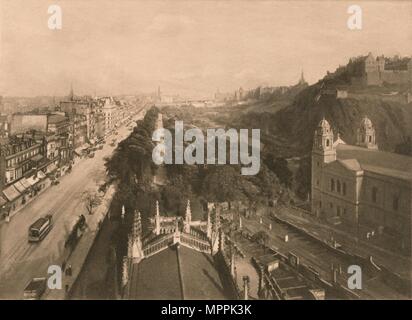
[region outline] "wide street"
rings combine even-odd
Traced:
[[[94,158],[87,158],[77,159],[71,173],[60,178],[60,184],[50,187],[23,208],[7,223],[3,221],[0,224],[0,299],[22,299],[23,291],[28,282],[34,277],[43,277],[47,275],[47,270],[50,265],[61,263],[61,257],[64,251],[64,244],[73,224],[81,213],[87,217],[87,213],[81,199],[81,194],[87,190],[97,190],[98,186],[105,178],[104,158],[110,155],[115,147],[108,145],[114,137],[119,142],[129,135],[130,131],[125,125],[118,130],[118,135],[107,137],[103,150],[96,150]],[[48,235],[39,243],[28,243],[28,230],[30,225],[39,218],[47,214],[52,214],[54,226]],[[133,121],[139,119],[144,115],[145,108],[133,117]],[[136,111],[141,108],[137,106]]]

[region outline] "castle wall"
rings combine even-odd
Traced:
[[[381,74],[382,82],[386,82],[390,84],[408,84],[411,79],[410,77],[411,73],[407,70],[384,70]]]
[[[363,77],[351,77],[351,85],[353,86],[362,87],[367,85],[367,80],[366,76],[361,76]]]
[[[381,77],[381,73],[376,70],[377,71],[367,72],[366,74],[367,80],[367,85],[381,85],[382,83]]]

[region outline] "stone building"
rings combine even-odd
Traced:
[[[315,133],[312,152],[312,167],[311,200],[312,212],[318,217],[337,224],[342,224],[361,237],[373,234],[377,236],[388,237],[401,250],[409,251],[411,244],[412,188],[412,157],[382,151],[378,149],[374,126],[369,118],[365,117],[361,121],[357,134],[357,146],[346,144],[340,137],[335,135],[327,120],[322,119],[319,124]]]
[[[377,85],[381,85],[384,83],[399,85],[412,85],[412,59],[409,57],[402,58],[397,56],[391,58],[385,57],[382,55],[375,58],[370,52],[368,55],[356,59],[351,61],[358,63],[360,67],[360,74],[352,78],[352,84],[366,86]]]
[[[17,137],[13,136],[9,138],[8,143],[1,146],[0,151],[0,188],[22,178],[26,173],[32,169],[33,165],[33,158],[42,157],[42,144],[37,142],[35,139],[26,137]]]

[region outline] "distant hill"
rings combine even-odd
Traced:
[[[276,113],[274,121],[274,131],[279,134],[285,137],[289,137],[289,141],[304,153],[308,152],[311,148],[314,131],[318,123],[323,116],[328,120],[333,128],[335,133],[340,133],[342,139],[348,143],[353,144],[356,142],[356,131],[363,116],[367,115],[372,121],[375,127],[377,136],[377,142],[380,148],[389,151],[394,151],[396,146],[406,140],[412,133],[412,103],[406,104],[394,101],[387,101],[366,97],[360,100],[352,98],[344,99],[337,99],[332,96],[321,97],[318,101],[316,98],[319,91],[319,85],[314,85],[303,91],[292,104]]]
[[[329,121],[335,133],[340,133],[342,139],[348,143],[352,144],[356,143],[356,131],[363,116],[367,115],[372,121],[376,129],[377,141],[380,149],[389,151],[400,150],[397,146],[408,140],[412,135],[412,103],[402,102],[399,98],[395,99],[387,94],[397,88],[377,87],[364,88],[350,87],[346,89],[357,93],[341,100],[330,94],[321,94],[327,82],[329,88],[334,88],[332,83],[342,83],[341,73],[336,73],[337,79],[334,79],[333,74],[329,74],[316,84],[306,87],[289,100],[289,103],[285,106],[285,100],[281,100],[281,108],[275,97],[248,107],[248,113],[234,115],[233,123],[238,127],[251,128],[262,128],[262,141],[276,151],[277,147],[282,156],[295,156],[304,155],[311,151],[314,132],[319,122],[323,116]],[[399,93],[396,97],[400,97]]]

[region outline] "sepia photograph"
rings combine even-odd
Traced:
[[[276,300],[412,300],[412,1],[254,0],[0,0],[0,300],[160,300],[154,314],[187,318],[220,315],[254,315],[253,303]],[[198,301],[199,305],[176,304],[176,300]]]

